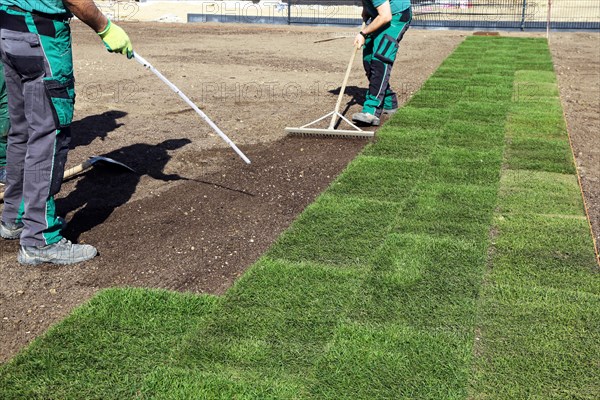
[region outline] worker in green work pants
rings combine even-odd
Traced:
[[[7,239],[20,239],[20,248],[17,259],[20,263],[36,265],[41,263],[70,264],[92,259],[98,252],[92,245],[73,244],[61,235],[62,223],[56,214],[54,195],[60,190],[70,141],[75,96],[70,23],[70,18],[74,15],[97,32],[109,51],[133,56],[132,46],[127,34],[103,15],[92,0],[0,0],[0,51],[4,67],[11,127],[8,137],[6,156],[6,168],[7,180],[0,229],[0,237]]]
[[[356,47],[363,47],[363,64],[369,83],[362,111],[352,115],[353,121],[368,125],[379,126],[381,114],[393,114],[398,108],[397,94],[392,90],[389,82],[392,69],[398,51],[399,45],[412,20],[412,12],[410,0],[362,0],[363,4],[362,16],[364,21],[368,23],[356,36],[354,43]]]

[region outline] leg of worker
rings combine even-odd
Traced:
[[[363,47],[363,65],[367,79],[370,81],[371,77],[371,66],[373,55],[373,45],[374,41],[373,41],[372,37],[368,37],[365,39],[365,43]]]
[[[363,47],[363,65],[367,79],[371,82],[373,71],[373,60],[374,48],[375,42],[372,36],[370,36],[365,38],[365,43]],[[373,115],[369,115],[362,113],[354,113],[352,116],[352,120],[359,123],[363,123],[375,125],[379,125],[379,120],[373,120]],[[365,100],[368,96],[369,92],[368,89],[365,95]]]
[[[390,85],[388,82],[388,88],[385,92],[385,94],[383,104],[383,108],[384,112],[387,110],[396,110],[398,107],[398,101],[396,92],[392,90]]]
[[[387,93],[390,98],[387,105],[393,105],[395,95],[389,85],[389,80],[391,72],[398,50],[399,42],[408,28],[410,21],[410,14],[405,15],[404,14],[394,15],[389,26],[375,37],[374,42],[374,53],[371,65],[371,78],[369,84],[369,88],[363,108],[363,113],[367,113],[379,117],[385,105],[384,101]]]
[[[384,111],[395,111],[398,107],[398,100],[396,92],[392,89],[391,85],[388,80],[388,84],[386,89],[384,98],[383,107]],[[412,19],[412,14],[410,10],[402,14],[400,18],[401,23],[407,23],[400,32],[397,42],[400,44],[409,26]]]
[[[28,152],[25,164],[26,171],[31,171],[34,179],[29,179],[26,172],[24,183],[25,213],[33,223],[26,224],[20,240],[23,246],[37,246],[56,243],[62,239],[61,231],[62,223],[56,214],[54,195],[60,191],[70,142],[70,125],[72,121],[74,108],[74,84],[70,32],[68,24],[56,23],[56,37],[39,36],[48,69],[45,77],[37,82],[32,82],[31,97],[25,97],[27,117],[32,131],[28,144]],[[26,102],[32,103],[30,108]]]
[[[6,151],[8,132],[10,125],[8,108],[8,104],[5,80],[3,68],[3,64],[0,60],[0,184],[6,184],[6,172],[5,168],[6,164]]]
[[[385,32],[392,30],[391,27],[374,39],[376,49],[371,65],[371,78],[369,83],[369,87],[363,107],[363,113],[368,113],[379,117],[382,111],[384,99],[389,85],[389,80],[398,47],[397,39]]]
[[[9,132],[6,160],[7,184],[4,194],[4,206],[2,216],[2,221],[11,225],[20,222],[20,214],[22,210],[23,186],[24,164],[27,151],[27,143],[29,136],[29,127],[23,111],[24,109],[23,87],[20,76],[16,72],[9,63],[5,63],[4,70],[6,80],[7,92],[9,99],[8,105],[10,117],[11,128]]]
[[[60,188],[68,147],[70,118],[66,121],[64,114],[72,114],[73,101],[66,87],[73,83],[68,77],[51,75],[65,71],[72,75],[72,62],[64,47],[70,50],[70,43],[66,41],[66,46],[61,47],[54,38],[28,33],[17,32],[13,35],[10,31],[3,30],[3,52],[10,55],[11,65],[16,71],[21,79],[21,92],[14,105],[17,120],[23,113],[27,123],[28,138],[25,144],[26,154],[24,158],[22,154],[23,134],[19,132],[15,135],[11,131],[8,148],[9,182],[6,197],[12,204],[4,218],[13,218],[20,202],[18,195],[22,193],[25,212],[23,217],[24,229],[21,235],[21,245],[26,246],[43,246],[61,241],[60,229],[62,225],[56,216],[53,196]],[[19,87],[9,80],[9,98],[11,114],[13,114],[13,91],[18,96]],[[22,174],[13,173],[12,159],[17,164],[14,168],[22,168]],[[55,104],[48,94],[58,96],[60,109]],[[70,62],[71,66],[52,65],[56,59],[63,64]],[[18,184],[13,185],[11,179],[22,180],[22,190]],[[43,70],[40,75],[39,68]]]
[[[21,236],[21,245],[26,246],[42,246],[55,243],[62,239],[60,232],[62,226],[57,219],[54,200],[54,195],[60,190],[70,135],[69,128],[59,128],[55,122],[51,107],[50,101],[46,95],[46,90],[43,79],[24,84],[26,116],[30,126],[31,132],[27,145],[27,154],[25,160],[25,172],[23,184],[23,196],[25,208],[23,219],[25,227]]]

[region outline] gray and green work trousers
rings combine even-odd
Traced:
[[[3,222],[18,223],[23,221],[24,229],[20,237],[21,246],[42,246],[56,243],[62,239],[60,232],[61,225],[56,215],[54,196],[60,190],[70,141],[70,125],[72,121],[74,105],[74,85],[70,27],[67,15],[53,16],[29,13],[13,7],[0,7],[0,47],[7,87],[11,129],[8,137],[7,160],[7,184],[4,197]]]
[[[390,110],[398,107],[397,95],[392,89],[389,83],[391,71],[395,60],[400,43],[412,20],[412,10],[409,8],[402,12],[393,15],[390,23],[367,37],[365,41],[363,52],[363,63],[366,74],[369,81],[369,85],[362,111],[379,117],[384,109]]]
[[[0,167],[4,167],[6,164],[6,152],[8,132],[10,125],[7,98],[6,86],[4,78],[3,65],[0,61]]]

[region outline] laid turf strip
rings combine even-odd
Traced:
[[[474,398],[497,399],[600,399],[600,272],[594,258],[588,223],[585,217],[554,74],[545,67],[534,68],[530,65],[545,66],[550,61],[545,42],[528,45],[532,53],[520,55],[520,63],[527,66],[524,70],[516,70],[513,97],[506,122],[505,150],[498,202],[494,218],[491,254],[481,294],[477,320],[478,333],[471,391]]]
[[[221,298],[134,289],[112,289],[101,293],[0,370],[0,398],[339,399],[586,399],[598,398],[600,354],[600,281],[568,141],[549,50],[543,39],[470,36],[441,66],[409,103],[378,131],[378,137],[294,223],[253,267]]]

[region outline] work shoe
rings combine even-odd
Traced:
[[[380,119],[374,115],[373,114],[361,112],[362,113],[356,113],[352,115],[352,120],[356,122],[360,122],[366,124],[374,126],[379,126],[380,124]]]
[[[45,246],[21,246],[18,256],[18,262],[22,264],[36,265],[42,263],[65,264],[72,264],[89,260],[95,257],[98,254],[96,248],[90,245],[82,244],[74,244],[63,237],[59,242]]]
[[[395,114],[398,110],[398,108],[395,108],[391,109],[383,109],[382,113],[386,115],[391,115]]]
[[[0,167],[0,185],[5,185],[6,183],[6,168],[4,167]]]
[[[24,228],[24,224],[22,222],[16,223],[9,223],[1,222],[0,227],[0,236],[5,239],[12,240],[19,238]]]
[[[24,228],[24,224],[22,222],[16,223],[6,223],[2,222],[0,225],[0,236],[5,239],[12,240],[19,238]],[[61,226],[60,230],[62,231],[66,228],[67,224],[66,220],[61,217],[57,217]]]

